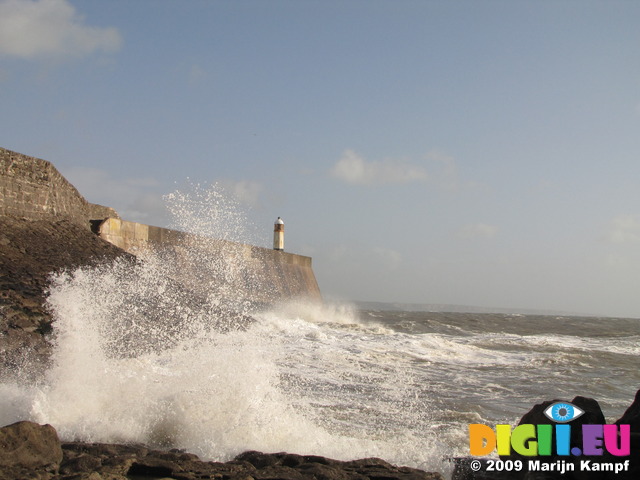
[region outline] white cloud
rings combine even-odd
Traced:
[[[468,239],[485,238],[493,238],[498,232],[498,228],[494,226],[483,223],[476,223],[463,226],[458,232],[458,237]]]
[[[225,180],[220,182],[224,189],[230,193],[239,201],[254,208],[259,205],[260,196],[263,190],[262,184],[258,182],[245,180],[237,181]]]
[[[423,181],[427,179],[427,173],[424,168],[406,163],[399,160],[389,159],[381,161],[376,161],[368,162],[358,154],[352,150],[346,150],[343,154],[342,158],[335,164],[331,170],[331,174],[335,177],[348,183],[368,185],[381,184],[406,183],[417,181]]]
[[[0,0],[0,54],[30,59],[48,56],[61,57],[80,57],[101,50],[107,52],[115,52],[121,47],[123,40],[118,30],[113,27],[92,27],[84,24],[84,19],[67,0]]]
[[[72,185],[90,202],[114,208],[123,219],[160,226],[164,226],[170,221],[165,204],[160,193],[153,191],[162,185],[155,179],[150,177],[132,178],[115,178],[109,173],[101,169],[82,167],[73,167],[62,172]]]
[[[163,226],[168,225],[170,221],[165,202],[162,195],[158,193],[148,192],[141,191],[137,193],[135,197],[124,207],[118,211],[121,217],[126,220],[131,220],[158,226]]]
[[[607,239],[612,243],[633,243],[640,242],[640,216],[628,214],[620,214],[613,218],[610,224],[607,234]]]

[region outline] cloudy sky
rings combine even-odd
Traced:
[[[92,202],[114,206],[125,219],[169,226],[162,196],[195,183],[224,185],[247,205],[250,221],[261,234],[251,242],[270,246],[273,221],[280,215],[286,223],[286,250],[312,256],[319,284],[326,297],[340,299],[531,308],[640,317],[640,2],[575,0],[548,1],[278,0],[112,0],[0,0],[0,146],[49,160]]]

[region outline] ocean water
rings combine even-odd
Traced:
[[[214,285],[203,285],[207,276],[199,277],[196,296],[177,279],[184,269],[156,252],[136,262],[124,260],[93,268],[83,268],[53,276],[48,302],[55,318],[54,354],[45,378],[29,382],[19,371],[0,380],[0,425],[23,419],[52,424],[63,439],[106,442],[141,442],[158,447],[182,448],[208,459],[225,461],[248,449],[322,455],[343,460],[375,456],[394,463],[447,473],[452,469],[448,458],[468,455],[468,423],[514,423],[536,403],[556,398],[568,400],[579,394],[597,399],[610,422],[622,415],[640,386],[637,358],[640,352],[640,319],[358,310],[354,306],[293,302],[260,309],[251,304],[250,293],[220,288],[221,278],[232,282],[239,265],[205,258],[197,248],[191,260],[218,273]]]
[[[640,383],[637,361],[639,346],[638,320],[493,314],[372,311],[358,311],[346,306],[292,304],[257,313],[251,323],[222,331],[208,328],[206,316],[189,311],[190,328],[177,334],[161,330],[152,333],[166,346],[156,348],[123,341],[136,325],[123,326],[116,311],[129,315],[122,303],[112,304],[96,316],[96,302],[80,303],[94,297],[97,288],[108,290],[114,287],[105,277],[105,271],[81,271],[58,280],[50,300],[58,311],[59,332],[54,358],[55,363],[44,381],[29,385],[7,381],[0,386],[0,424],[27,418],[56,426],[62,438],[107,442],[142,442],[161,447],[183,448],[209,459],[226,460],[247,449],[317,454],[343,459],[377,456],[395,463],[444,472],[449,469],[447,457],[467,455],[467,424],[472,423],[515,423],[533,405],[541,401],[583,395],[596,398],[611,422],[624,412]]]

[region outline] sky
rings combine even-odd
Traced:
[[[221,185],[239,199],[258,235],[246,241],[270,248],[274,221],[280,215],[286,224],[285,250],[313,257],[314,272],[327,299],[537,309],[640,318],[640,2],[625,0],[476,0],[472,1],[334,0],[0,0],[0,146],[51,161],[89,201],[114,207],[124,219],[161,226],[174,226],[165,206],[164,196],[200,185]]]

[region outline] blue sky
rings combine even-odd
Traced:
[[[273,222],[280,215],[286,222],[286,250],[312,256],[320,287],[327,297],[336,299],[532,308],[640,317],[640,28],[640,2],[627,1],[304,1],[170,1],[0,0],[0,146],[49,160],[91,201],[115,207],[125,219],[168,226],[162,196],[191,182],[220,183],[240,196],[261,235],[250,241],[269,247]]]

